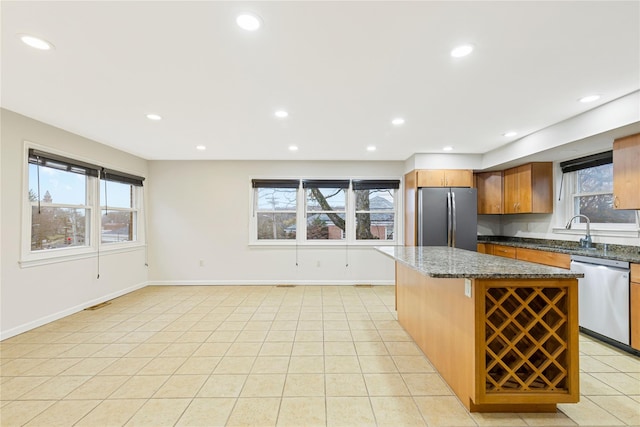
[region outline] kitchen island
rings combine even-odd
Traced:
[[[468,410],[480,412],[554,412],[558,403],[576,403],[579,399],[577,278],[582,276],[568,270],[447,247],[412,247],[389,246],[375,248],[396,261],[396,306],[399,322],[411,336]]]

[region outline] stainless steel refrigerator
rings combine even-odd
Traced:
[[[470,188],[418,188],[418,246],[449,246],[473,251],[477,251],[477,194],[476,189]]]

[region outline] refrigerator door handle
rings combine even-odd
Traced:
[[[452,242],[451,246],[456,248],[456,213],[456,208],[455,193],[451,192],[452,206],[452,214],[451,212],[452,220]]]
[[[451,192],[448,192],[447,195],[447,246],[452,246],[452,196]]]

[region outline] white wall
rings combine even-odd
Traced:
[[[22,268],[19,264],[21,253],[22,201],[25,190],[22,186],[24,170],[27,166],[24,156],[24,141],[28,141],[86,159],[92,159],[95,164],[116,167],[123,171],[133,172],[143,176],[147,176],[147,161],[7,110],[1,109],[0,113],[1,127],[1,147],[0,196],[2,211],[1,217],[0,322],[0,338],[6,338],[130,291],[146,284],[147,274],[144,248],[124,253],[102,253],[100,261],[100,279],[97,279],[97,261],[95,257]]]
[[[150,283],[183,284],[269,284],[278,283],[321,284],[394,283],[394,264],[392,260],[378,253],[371,247],[342,247],[320,248],[298,247],[298,266],[296,266],[296,249],[292,247],[258,247],[249,245],[249,237],[251,178],[402,178],[404,162],[339,162],[235,161],[149,161],[149,277]]]

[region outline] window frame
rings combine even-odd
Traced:
[[[257,242],[268,244],[276,244],[296,241],[298,237],[298,231],[300,228],[298,222],[298,210],[300,202],[300,184],[299,180],[252,180],[252,212],[251,210],[253,221],[252,219],[250,229],[251,237]],[[293,213],[296,218],[296,239],[258,239],[258,218],[261,212],[266,213]],[[286,210],[282,211],[272,210],[262,210],[258,208],[259,204],[259,198],[258,193],[261,188],[287,188],[296,190],[295,197],[296,206],[294,210]],[[297,181],[296,188],[282,183],[285,181]],[[293,185],[291,182],[288,184]]]
[[[388,190],[393,191],[393,203],[394,205],[393,210],[389,209],[383,210],[357,210],[356,204],[357,198],[355,192],[361,190],[356,190],[352,188],[351,190],[353,194],[353,228],[352,226],[353,234],[353,240],[356,242],[374,242],[379,245],[386,242],[393,243],[397,242],[398,222],[398,201],[397,203],[399,189],[393,188],[385,188],[384,190]],[[394,239],[358,239],[356,234],[357,232],[357,214],[363,214],[361,213],[378,214],[393,214],[393,231]],[[382,190],[382,189],[374,189],[377,190]]]
[[[101,243],[101,233],[100,178],[86,175],[86,194],[85,205],[51,204],[55,207],[87,208],[87,223],[85,233],[85,240],[89,243],[82,246],[74,246],[41,250],[31,250],[32,206],[38,203],[29,201],[29,150],[32,149],[73,160],[80,163],[93,164],[92,160],[73,154],[24,140],[23,148],[22,174],[21,193],[21,237],[19,266],[23,268],[94,257],[103,253],[113,253],[133,251],[145,247],[144,193],[143,188],[134,186],[137,213],[136,228],[137,240],[113,243]],[[50,205],[40,202],[41,207]]]
[[[398,219],[404,215],[401,211],[403,194],[402,190],[403,182],[402,177],[352,177],[348,178],[338,177],[309,178],[302,176],[291,178],[263,178],[268,180],[289,179],[299,180],[300,184],[297,189],[296,239],[268,240],[257,238],[257,223],[256,208],[257,204],[255,188],[251,187],[249,193],[249,206],[251,207],[249,217],[249,246],[263,247],[268,246],[298,246],[321,247],[335,247],[358,246],[370,247],[384,245],[401,245],[403,241],[403,232],[402,225]],[[399,181],[398,189],[394,189],[394,240],[356,239],[356,228],[355,193],[353,189],[353,181],[358,180],[381,180],[379,179]],[[311,181],[319,180],[336,181],[349,180],[349,185],[346,189],[345,200],[345,224],[346,232],[344,238],[339,240],[323,239],[307,239],[307,205],[306,189],[302,185],[304,180]]]
[[[561,204],[563,213],[560,217],[563,222],[558,227],[554,228],[554,232],[565,234],[577,234],[581,235],[586,233],[586,223],[579,222],[574,218],[571,229],[567,230],[565,226],[572,216],[579,214],[575,212],[575,198],[587,196],[613,194],[613,190],[610,192],[606,191],[588,192],[580,193],[578,186],[578,169],[564,173],[564,199]],[[603,236],[636,237],[640,236],[640,211],[636,211],[636,223],[612,223],[590,222],[590,228],[591,234],[595,236]]]
[[[104,188],[103,182],[116,182],[100,178],[99,183],[99,187],[97,196],[99,207],[99,243],[101,246],[101,251],[104,248],[111,248],[127,246],[138,242],[140,237],[138,233],[140,218],[140,200],[142,196],[142,187],[134,185],[130,183],[120,182],[120,184],[129,185],[132,198],[132,205],[130,208],[126,208],[108,205],[108,198],[107,201],[107,205],[105,206],[101,204],[102,189]],[[134,214],[131,226],[131,232],[133,237],[136,237],[131,240],[112,242],[102,242],[102,234],[103,228],[102,226],[103,212],[109,212],[113,211],[120,212],[128,212]]]

